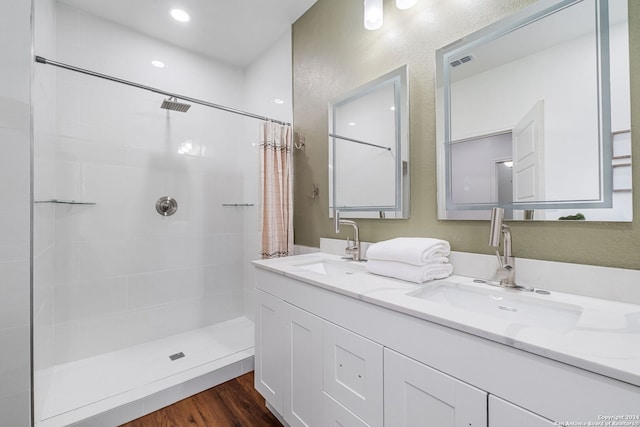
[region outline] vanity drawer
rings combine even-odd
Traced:
[[[322,410],[322,426],[360,427],[370,427],[370,426],[333,399],[332,397],[325,393],[323,393]]]
[[[326,321],[323,325],[323,391],[343,406],[372,427],[381,427],[383,423],[383,347],[379,344]]]

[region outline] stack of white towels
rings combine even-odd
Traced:
[[[372,273],[417,283],[422,283],[429,280],[446,278],[453,273],[453,266],[449,263],[450,245],[448,241],[432,238],[417,238],[403,237],[379,242],[370,246],[366,253],[367,263],[367,270]]]

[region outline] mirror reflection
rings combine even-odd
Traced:
[[[384,218],[388,219],[409,218],[409,179],[407,67],[403,66],[336,99],[329,104],[329,175],[330,201],[329,212],[332,217],[334,207],[340,211],[343,218]]]
[[[439,219],[488,219],[490,207],[499,206],[507,209],[505,218],[518,219],[575,219],[578,212],[589,221],[628,221],[632,220],[630,183],[631,159],[627,6],[626,1],[582,0],[555,2],[541,1],[508,18],[475,33],[438,51],[438,115]]]

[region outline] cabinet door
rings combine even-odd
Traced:
[[[320,420],[321,414],[322,388],[322,328],[323,322],[320,318],[284,302],[284,314],[286,350],[284,376],[284,418],[291,427],[301,427],[322,426]]]
[[[323,390],[330,396],[343,406],[372,427],[381,427],[383,423],[383,355],[382,346],[376,343],[329,322],[323,322]]]
[[[283,364],[285,356],[284,325],[282,317],[284,302],[260,290],[256,289],[255,338],[255,377],[254,384],[256,389],[278,413],[283,414]]]
[[[404,427],[487,427],[487,393],[405,356],[385,348],[384,355],[384,410],[385,426]]]
[[[524,427],[549,427],[556,426],[557,424],[501,399],[494,396],[489,396],[489,427],[511,427],[515,426]]]

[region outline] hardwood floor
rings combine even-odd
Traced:
[[[242,376],[205,391],[123,425],[120,427],[279,427],[283,426],[265,406],[264,398],[254,389],[254,373],[250,372]]]

